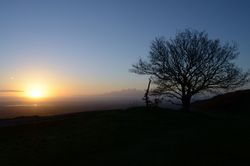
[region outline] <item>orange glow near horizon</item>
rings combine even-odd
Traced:
[[[67,88],[67,84],[65,84],[65,80],[61,77],[59,76],[62,74],[56,74],[44,69],[43,71],[37,69],[33,69],[33,70],[29,69],[29,71],[24,70],[21,74],[16,76],[15,80],[11,80],[13,83],[9,89],[17,89],[23,91],[22,93],[18,93],[12,94],[18,97],[24,97],[31,100],[41,100],[65,95],[67,96],[69,92]]]
[[[112,91],[122,89],[123,85],[115,85],[105,82],[100,83],[97,79],[92,78],[88,80],[87,76],[83,79],[77,77],[77,78],[73,75],[66,75],[62,73],[58,72],[50,72],[53,70],[48,68],[44,69],[40,69],[34,68],[30,68],[24,69],[19,73],[15,73],[13,77],[10,77],[3,82],[0,89],[4,89],[17,90],[16,92],[1,93],[2,96],[15,97],[25,98],[32,101],[33,100],[38,101],[47,100],[55,98],[65,97],[86,96],[97,95],[106,93]]]
[[[40,85],[36,85],[28,86],[25,91],[25,96],[32,99],[39,99],[49,97],[50,95],[48,91],[48,90],[45,85],[38,84]]]
[[[28,96],[32,98],[40,98],[44,97],[44,94],[42,90],[40,89],[33,89],[28,92]]]

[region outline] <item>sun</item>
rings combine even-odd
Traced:
[[[31,89],[30,96],[33,98],[39,98],[43,96],[42,91],[39,89],[33,89],[32,91]]]
[[[35,99],[44,97],[44,94],[42,90],[37,88],[38,89],[32,89],[28,92],[28,96],[31,98],[34,98]]]
[[[53,89],[44,82],[40,82],[42,83],[31,83],[27,84],[25,88],[24,87],[25,91],[24,89],[25,94],[24,94],[26,98],[32,99],[36,99],[40,101],[40,100],[47,99],[51,97],[53,97],[54,93]]]

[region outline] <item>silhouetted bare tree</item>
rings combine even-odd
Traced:
[[[236,44],[222,44],[219,39],[209,39],[207,33],[203,31],[202,32],[194,30],[187,29],[182,32],[177,33],[174,39],[166,40],[163,38],[157,38],[152,42],[151,49],[147,62],[140,59],[138,63],[133,65],[133,68],[129,71],[143,75],[150,75],[156,87],[151,94],[158,95],[165,95],[171,99],[175,98],[181,101],[184,110],[189,110],[192,96],[204,91],[208,91],[227,90],[239,87],[243,85],[249,81],[249,72],[244,72],[233,63],[233,61],[239,54],[238,49]]]

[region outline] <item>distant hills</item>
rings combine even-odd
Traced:
[[[108,92],[110,93],[106,93],[100,96],[104,97],[116,97],[123,98],[138,99],[142,99],[144,95],[144,91],[136,89],[121,89],[123,90]]]
[[[207,111],[211,110],[218,111],[227,111],[234,112],[241,111],[239,112],[246,111],[250,111],[250,89],[246,90],[241,90],[224,94],[216,96],[210,99],[198,101],[194,102],[192,105],[193,108],[196,109]]]

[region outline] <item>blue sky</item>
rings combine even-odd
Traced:
[[[249,18],[250,14],[250,2],[246,0],[137,0],[34,0],[30,1],[24,0],[0,0],[0,64],[1,68],[0,73],[2,81],[1,80],[0,89],[14,89],[23,90],[24,86],[18,85],[26,80],[34,81],[41,80],[68,87],[68,91],[72,91],[72,95],[77,95],[91,93],[102,93],[108,91],[131,88],[144,89],[148,78],[130,73],[128,71],[132,64],[136,62],[141,57],[145,57],[148,55],[150,43],[155,37],[164,36],[167,38],[174,37],[176,31],[188,28],[192,28],[200,30],[206,30],[211,38],[219,38],[223,41],[235,41],[239,44],[240,56],[236,62],[245,69],[249,68],[250,60],[250,22]]]

